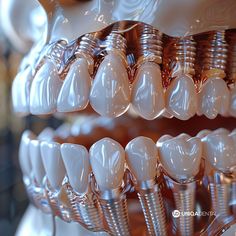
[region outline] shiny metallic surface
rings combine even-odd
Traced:
[[[145,219],[148,230],[149,235],[156,235],[163,236],[167,235],[167,226],[165,212],[163,200],[160,189],[156,184],[149,189],[143,189],[145,190],[140,189],[139,188],[137,193],[141,204]]]

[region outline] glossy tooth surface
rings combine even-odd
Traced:
[[[88,65],[85,59],[81,58],[75,61],[71,66],[69,71],[65,79],[59,94],[57,102],[57,110],[61,112],[66,112],[79,110],[83,110],[88,104],[89,100],[89,96],[91,85],[91,78],[88,71]]]
[[[39,70],[36,74],[31,86],[30,95],[30,110],[32,114],[48,114],[52,113],[56,111],[58,95],[63,82],[60,78],[57,71],[56,67],[53,62],[52,62],[48,60],[45,63]]]
[[[148,120],[151,120],[157,117],[164,109],[165,105],[163,89],[162,84],[162,80],[160,68],[158,64],[151,62],[145,62],[138,68],[133,85],[131,98],[132,104],[136,112],[142,117]]]
[[[54,189],[56,189],[60,187],[63,180],[65,176],[66,170],[65,172],[65,168],[61,155],[60,148],[60,144],[59,144],[55,142],[42,141],[40,147],[41,154],[43,162],[44,167],[46,172],[46,174],[51,185]]]
[[[120,56],[113,54],[108,54],[104,59],[100,65],[96,74],[90,93],[90,103],[94,110],[101,115],[111,117],[116,117],[122,115],[128,108],[130,103],[131,97],[129,82],[127,71],[122,62]]]
[[[176,180],[181,182],[182,181],[187,181],[191,178],[196,176],[199,171],[202,153],[202,147],[200,139],[195,137],[189,139],[189,135],[183,135],[172,138],[168,139],[168,137],[159,139],[158,143],[159,149],[160,160],[164,169],[168,174],[170,176]]]
[[[52,141],[54,136],[54,130],[51,128],[48,127],[46,128],[38,135],[37,139],[41,141]]]
[[[29,144],[29,151],[31,162],[32,168],[34,175],[35,178],[38,183],[41,184],[43,179],[45,175],[45,170],[43,164],[41,155],[40,150],[40,141],[38,140],[31,140]]]
[[[230,92],[230,101],[229,114],[234,117],[236,117],[236,85]]]
[[[118,188],[121,185],[124,173],[125,156],[125,152],[122,146],[117,142],[109,138],[105,138],[100,140],[93,144],[89,151],[90,159],[90,163],[96,180],[99,187],[102,191],[107,190]]]
[[[31,171],[31,164],[29,152],[29,144],[31,140],[35,138],[35,136],[31,131],[27,130],[22,134],[20,145],[19,148],[19,161],[21,169],[23,173],[23,175],[30,177]]]
[[[205,137],[206,138],[202,139],[204,155],[211,164],[214,167],[218,170],[222,171],[223,172],[229,172],[232,167],[236,165],[236,140],[234,132],[230,134],[213,132]]]
[[[206,129],[202,130],[195,136],[201,139],[203,138],[212,132],[213,131],[207,130],[209,129]]]
[[[182,120],[186,120],[190,118],[196,114],[197,108],[197,94],[195,86],[192,78],[186,75],[181,75],[174,79],[169,86],[166,91],[166,107],[168,112],[177,118]]]
[[[229,103],[230,97],[229,90],[224,80],[219,78],[209,78],[203,85],[202,89],[199,94],[198,99],[198,115],[200,115],[204,114],[207,118],[212,119],[214,119],[218,114],[225,115],[227,114],[229,107]]]
[[[84,146],[73,144],[65,143],[61,145],[61,153],[69,179],[70,183],[74,190],[75,190],[79,193],[85,193],[88,188],[88,184],[90,169],[89,159],[89,155],[87,150]]]
[[[157,148],[155,144],[152,139],[145,137],[140,136],[130,141],[126,147],[125,152],[126,150],[126,160],[129,167],[129,168],[136,179],[138,181],[145,181],[154,179],[156,175],[157,167]]]
[[[12,100],[14,112],[24,115],[28,114],[30,111],[29,101],[30,93],[30,87],[33,79],[32,72],[30,67],[28,67],[23,71],[18,73],[15,78],[12,85]]]

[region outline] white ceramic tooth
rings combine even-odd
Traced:
[[[125,152],[122,146],[117,142],[109,138],[105,138],[98,141],[92,145],[89,152],[90,158],[90,163],[96,180],[99,187],[101,191],[108,190],[117,188],[121,185],[124,173],[125,156]]]
[[[186,75],[181,75],[174,79],[169,86],[166,91],[166,108],[168,112],[177,118],[182,120],[186,120],[190,118],[196,114],[197,108],[197,95],[196,88],[195,86],[192,78]]]
[[[179,182],[183,181],[187,181],[197,175],[199,171],[202,153],[202,147],[201,142],[199,138],[195,137],[188,139],[186,139],[187,136],[178,136],[173,138],[162,140],[164,139],[160,139],[159,152],[160,160],[163,167],[168,174],[170,176]]]
[[[29,152],[32,168],[32,170],[34,174],[35,180],[36,178],[37,183],[41,184],[45,175],[45,170],[43,164],[41,155],[40,150],[40,141],[38,140],[31,140],[29,144]]]
[[[198,115],[202,115],[203,113],[207,118],[212,119],[214,119],[218,114],[225,115],[228,113],[229,107],[230,97],[229,90],[226,83],[223,79],[217,78],[209,78],[203,85],[198,97]]]
[[[201,139],[203,138],[212,132],[213,131],[207,130],[209,129],[206,129],[202,130],[195,136]]]
[[[236,144],[233,133],[230,135],[226,133],[214,133],[214,132],[204,137],[206,138],[202,139],[204,154],[207,159],[211,164],[214,167],[218,170],[219,170],[225,173],[225,172],[229,172],[232,167],[236,165]]]
[[[24,176],[26,176],[30,177],[31,172],[32,168],[29,153],[29,146],[30,140],[34,139],[35,137],[35,136],[31,131],[27,130],[22,134],[20,145],[19,148],[19,163]]]
[[[102,116],[115,117],[119,116],[126,112],[129,106],[131,98],[131,94],[130,89],[129,80],[126,68],[125,67],[120,56],[116,54],[111,53],[106,56],[100,65],[94,79],[90,93],[90,103],[94,110]]]
[[[42,141],[40,147],[41,154],[43,162],[44,167],[46,172],[46,174],[51,185],[54,189],[58,189],[61,185],[66,173],[64,164],[61,155],[60,148],[60,144],[55,142]]]
[[[32,75],[32,71],[30,67],[27,67],[25,70],[18,73],[15,78],[12,85],[12,101],[14,112],[18,113],[22,115],[27,115],[30,111],[29,102],[30,92],[30,88],[33,77]]]
[[[69,179],[69,181],[74,190],[81,194],[86,192],[88,188],[89,180],[90,168],[89,159],[89,155],[87,149],[83,146],[75,144],[74,144],[65,143],[61,145],[61,153],[62,157]]]
[[[126,154],[126,160],[129,167],[129,168],[136,179],[138,181],[145,181],[154,179],[157,173],[157,148],[155,144],[152,139],[145,137],[140,136],[130,141],[127,145],[125,150]]]
[[[164,92],[163,92],[161,72],[159,65],[155,63],[151,62],[145,62],[138,68],[132,88],[132,92],[131,99],[134,110],[142,117],[148,120],[154,119],[162,113],[164,109],[165,105]]]
[[[211,133],[218,134],[226,134],[227,135],[231,133],[226,129],[224,128],[219,128],[215,130]]]
[[[89,74],[87,61],[83,58],[79,58],[72,64],[68,73],[65,79],[59,94],[57,102],[57,110],[61,112],[68,112],[85,109],[88,104],[89,100],[89,96],[91,85],[91,78]]]
[[[58,95],[63,82],[60,78],[58,74],[57,69],[53,62],[47,60],[38,71],[35,76],[31,86],[30,95],[30,112],[33,114],[50,114],[56,112],[57,102]]]
[[[54,130],[51,128],[48,127],[44,129],[37,137],[38,140],[43,141],[52,141],[54,136]]]
[[[230,92],[230,100],[229,113],[231,116],[236,117],[236,84],[235,86]]]

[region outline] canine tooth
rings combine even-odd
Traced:
[[[130,98],[131,94],[130,93],[129,80],[126,68],[124,66],[121,58],[117,55],[111,53],[106,56],[100,65],[97,72],[94,80],[92,86],[90,93],[90,103],[94,110],[101,115],[111,117],[116,117],[121,115],[126,112],[129,106],[130,102]]]
[[[61,145],[61,153],[64,164],[69,178],[70,183],[74,190],[81,194],[87,191],[88,187],[89,175],[90,171],[89,156],[87,149],[83,146],[74,144],[65,143]]]
[[[37,183],[41,184],[43,179],[45,175],[45,170],[43,164],[41,155],[40,150],[40,141],[38,140],[31,140],[29,144],[29,152],[32,168],[34,174],[35,180],[36,178]]]
[[[170,176],[178,181],[185,181],[192,177],[196,176],[199,171],[202,153],[202,147],[200,139],[195,137],[188,139],[185,135],[184,137],[178,136],[177,137],[166,139],[160,143],[159,148],[160,160],[163,167]]]
[[[20,145],[19,148],[19,162],[21,169],[23,173],[23,175],[30,177],[31,171],[31,165],[29,153],[29,146],[30,140],[35,138],[35,136],[31,131],[27,130],[22,134]]]
[[[43,162],[44,167],[49,181],[52,187],[55,189],[59,188],[61,185],[66,173],[62,158],[61,157],[60,148],[60,144],[59,144],[55,142],[42,141],[40,147],[41,154]]]
[[[181,75],[174,79],[169,86],[166,91],[166,107],[168,112],[177,118],[182,120],[186,120],[190,118],[196,114],[197,108],[197,94],[195,86],[192,78],[186,75]]]
[[[229,114],[234,117],[236,117],[236,87],[235,85],[234,90],[233,88],[230,92],[230,101]]]
[[[91,78],[88,71],[88,65],[86,60],[82,58],[78,58],[72,65],[65,79],[59,94],[57,102],[57,110],[61,112],[66,112],[79,110],[83,110],[88,104],[89,100],[89,96],[91,85]]]
[[[157,117],[164,109],[165,104],[162,83],[161,71],[159,65],[151,62],[144,63],[138,68],[133,85],[131,98],[132,104],[136,112],[142,117],[148,120],[151,120]]]
[[[30,95],[30,112],[33,114],[48,114],[52,113],[56,111],[57,101],[58,95],[63,82],[60,78],[58,74],[57,69],[53,62],[52,62],[48,60],[45,63],[39,70],[36,74],[31,86]]]
[[[203,145],[203,150],[206,157],[213,167],[214,167],[218,170],[222,171],[223,173],[231,171],[230,170],[230,168],[236,165],[236,144],[234,136],[234,133],[229,134],[225,133],[215,133],[213,132],[205,137],[202,141]]]
[[[229,101],[230,97],[229,90],[224,80],[219,78],[209,78],[203,85],[203,86],[199,94],[198,101],[198,115],[200,115],[204,114],[207,118],[212,119],[214,119],[218,114],[225,115],[227,114],[229,107]]]
[[[132,173],[138,181],[145,181],[149,180],[154,179],[157,173],[157,148],[155,144],[152,139],[145,137],[140,136],[130,141],[127,145],[125,149],[126,153],[126,160],[129,167]]]
[[[101,191],[106,190],[114,189],[120,187],[121,185],[124,173],[125,156],[125,152],[122,146],[117,142],[109,138],[103,138],[92,145],[89,152],[90,158],[90,163],[98,185]]]
[[[30,89],[31,83],[33,78],[32,73],[32,71],[30,67],[27,67],[25,70],[18,73],[15,78],[12,85],[12,100],[14,112],[24,115],[28,114],[30,111],[29,105]]]

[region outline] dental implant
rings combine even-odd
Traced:
[[[127,43],[122,31],[125,26],[116,24],[111,32],[107,37],[105,41],[105,47],[106,54],[104,58],[99,66],[94,79],[93,82],[90,93],[90,103],[94,110],[98,113],[103,116],[112,117],[117,117],[121,115],[126,112],[129,107],[130,101],[130,96],[131,96],[129,79],[127,69],[126,47]]]
[[[128,187],[127,183],[124,183],[123,179],[125,171],[125,152],[123,148],[120,144],[113,140],[109,138],[105,138],[98,141],[92,145],[89,152],[90,156],[90,161],[94,176],[97,184],[97,188],[93,188],[96,192],[103,211],[104,215],[106,221],[111,235],[124,236],[130,236],[130,230],[128,216],[127,204],[126,195],[126,191],[128,191]]]
[[[226,37],[228,45],[228,56],[226,72],[227,72],[227,79],[228,85],[230,89],[230,101],[229,114],[234,117],[236,117],[236,30],[229,30],[226,35]]]
[[[144,118],[148,120],[152,120],[159,116],[163,111],[165,106],[164,95],[164,90],[162,86],[162,78],[160,66],[162,62],[162,33],[155,29],[151,26],[142,24],[139,27],[140,40],[139,45],[139,58],[136,64],[135,69],[135,74],[134,81],[132,85],[131,102],[133,107],[137,114]]]
[[[91,77],[94,71],[94,59],[97,48],[98,33],[89,33],[91,34],[86,34],[81,38],[79,42],[74,42],[69,46],[67,50],[70,54],[66,56],[69,58],[66,63],[69,67],[69,70],[65,77],[62,87],[58,96],[57,103],[57,110],[61,112],[69,112],[82,110],[86,108],[89,102],[89,95],[92,82],[92,78]]]
[[[65,174],[66,174],[65,167],[62,160],[60,152],[60,145],[55,142],[49,142],[43,141],[40,145],[40,149],[42,157],[43,163],[46,173],[47,178],[45,180],[45,187],[48,200],[52,210],[53,215],[59,217],[63,220],[67,222],[71,222],[73,216],[69,201],[66,193],[66,189],[68,185],[68,179]]]
[[[90,184],[90,180],[91,168],[89,162],[89,155],[87,149],[80,145],[63,143],[61,146],[61,152],[62,156],[68,176],[69,180],[69,185],[67,189],[67,194],[72,208],[73,216],[73,221],[78,222],[86,228],[91,231],[97,232],[100,231],[104,231],[103,216],[101,208],[95,194],[91,190]]]
[[[133,178],[134,185],[138,195],[141,204],[145,219],[148,230],[149,235],[156,235],[163,236],[167,235],[167,229],[166,218],[163,200],[160,187],[160,181],[159,174],[157,168],[157,158],[158,154],[156,144],[150,139],[142,136],[134,139],[129,142],[126,147],[126,158],[128,166],[131,171]]]
[[[196,53],[196,45],[195,41],[192,36],[181,38],[171,38],[167,39],[166,46],[164,50],[164,56],[163,60],[164,68],[164,83],[166,87],[166,109],[169,114],[179,119],[183,120],[187,120],[196,114],[197,108],[197,91],[195,83],[193,77],[195,74],[195,69],[194,69]]]
[[[208,175],[211,194],[212,200],[213,209],[218,217],[222,221],[226,224],[230,219],[230,207],[232,184],[235,178],[236,158],[236,137],[235,133],[223,132],[225,133],[218,133],[214,131],[202,139],[203,147],[203,152],[206,158],[209,162],[212,168],[212,170]],[[220,146],[216,145],[220,143]]]
[[[198,115],[204,115],[210,119],[214,119],[218,114],[223,115],[227,115],[229,108],[230,97],[229,90],[226,83],[224,79],[226,74],[227,50],[228,46],[225,39],[225,31],[215,31],[206,34],[201,37],[198,41],[198,58],[197,65],[198,77],[200,77],[199,94]]]
[[[200,171],[200,167],[202,152],[202,148],[201,143],[199,138],[193,137],[192,139],[189,135],[183,134],[173,138],[172,136],[166,135],[163,136],[158,140],[157,145],[159,149],[160,160],[167,183],[169,187],[173,193],[175,202],[176,210],[172,212],[173,217],[177,220],[177,231],[180,235],[185,236],[194,235],[194,218],[192,215],[195,209],[195,197],[197,176]]]

